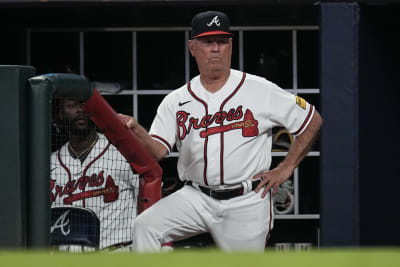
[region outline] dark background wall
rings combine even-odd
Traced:
[[[359,66],[360,80],[359,96],[360,102],[360,127],[359,131],[360,141],[360,242],[364,245],[400,245],[400,232],[398,228],[400,224],[399,208],[400,168],[399,158],[400,144],[396,137],[398,136],[400,119],[399,114],[400,88],[399,84],[400,62],[399,20],[400,8],[396,6],[387,7],[383,6],[361,6],[360,19],[360,48],[359,52],[360,62]]]
[[[399,119],[398,100],[400,95],[398,82],[400,53],[397,35],[399,24],[398,19],[399,5],[369,5],[334,1],[321,3],[321,101],[324,120],[324,125],[322,130],[321,169],[321,242],[326,246],[383,246],[400,245],[399,217],[397,213],[398,191],[400,185],[398,155],[399,145],[395,137],[399,129]]]
[[[216,9],[226,12],[234,22],[233,26],[238,25],[242,26],[251,25],[318,25],[318,6],[312,5],[312,1],[300,1],[297,5],[290,1],[282,1],[290,3],[282,4],[277,4],[273,1],[262,2],[258,1],[245,1],[245,3],[237,1],[226,1],[222,2],[208,1],[168,1],[164,2],[150,1],[140,1],[104,3],[66,3],[31,3],[20,4],[10,3],[4,4],[0,3],[0,30],[3,40],[0,46],[0,64],[26,64],[27,52],[26,42],[27,28],[38,28],[83,27],[87,28],[94,27],[141,27],[190,26],[190,22],[193,15],[204,10]]]

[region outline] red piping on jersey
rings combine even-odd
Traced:
[[[208,185],[207,178],[207,152],[208,136],[205,137],[204,145],[204,149],[203,153],[204,157],[204,162],[203,177],[205,185]],[[205,116],[209,115],[208,114],[208,108],[207,103],[195,95],[193,91],[191,90],[190,81],[187,84],[187,88],[190,94],[199,102],[204,105],[205,109]],[[208,124],[207,127],[208,129]]]
[[[57,154],[58,158],[58,160],[61,166],[64,168],[68,175],[68,181],[70,182],[72,178],[71,173],[67,166],[65,165],[61,159],[60,153],[61,149],[60,149]],[[68,148],[66,145],[66,150],[68,150]]]
[[[224,171],[223,164],[224,146],[224,132],[221,132],[221,137],[220,135],[221,143],[220,162],[220,182],[222,186],[224,183]],[[246,74],[244,71],[243,74],[242,78],[240,82],[233,92],[223,101],[220,107],[220,112],[224,111],[223,110],[224,105],[236,94],[239,89],[243,85],[246,75]],[[223,126],[223,121],[221,121],[220,125]]]
[[[101,157],[108,149],[110,147],[111,143],[109,142],[102,152],[88,164],[85,168],[83,172],[83,176],[85,176],[87,171],[91,165]]]
[[[171,151],[172,153],[172,148],[170,144],[164,139],[161,137],[157,135],[151,135],[152,137],[157,139],[161,141],[168,147],[170,153]]]
[[[306,117],[306,118],[301,126],[297,131],[292,134],[295,135],[296,135],[302,131],[305,126],[308,122],[310,118],[314,108],[313,105],[310,105],[310,109]]]

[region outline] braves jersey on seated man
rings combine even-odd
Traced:
[[[72,157],[68,149],[68,142],[51,155],[51,207],[71,206],[87,208],[93,211],[99,219],[100,223],[100,249],[127,242],[131,242],[133,225],[137,212],[137,199],[139,184],[139,176],[134,173],[130,165],[114,146],[110,143],[104,135],[98,133],[98,140],[88,155],[82,163],[80,159]]]

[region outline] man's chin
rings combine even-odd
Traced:
[[[87,121],[79,121],[75,122],[75,128],[80,129],[85,129],[89,128],[89,122]]]
[[[78,120],[80,121],[76,121],[70,129],[72,133],[79,135],[85,135],[94,130],[95,128],[95,124],[85,120]]]
[[[214,67],[218,67],[222,68],[224,65],[222,60],[220,59],[210,59],[209,61],[209,65]]]
[[[225,67],[221,64],[210,64],[210,66],[209,70],[215,73],[221,73],[225,71]]]

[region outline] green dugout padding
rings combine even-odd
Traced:
[[[27,190],[25,181],[25,177],[28,175],[26,158],[27,148],[27,136],[29,133],[27,130],[26,108],[27,94],[26,85],[28,79],[35,75],[35,69],[30,66],[8,66],[0,65],[0,111],[2,116],[2,120],[0,134],[0,184],[0,248],[9,248],[26,247],[27,220],[26,215],[26,194]]]
[[[29,99],[28,112],[29,130],[30,134],[28,138],[30,146],[30,152],[28,155],[28,160],[30,175],[28,178],[29,191],[28,196],[28,232],[27,239],[28,247],[35,248],[43,248],[49,246],[50,212],[50,164],[50,160],[51,146],[50,142],[51,138],[51,105],[52,97],[79,97],[83,100],[87,100],[91,94],[90,85],[86,78],[75,74],[47,74],[38,76],[29,79]]]
[[[51,146],[50,142],[51,130],[50,126],[51,116],[51,91],[44,85],[32,83],[30,78],[29,83],[28,119],[29,131],[28,142],[30,145],[27,159],[29,168],[29,177],[27,177],[28,189],[28,232],[27,239],[28,247],[40,248],[48,246],[49,242],[49,238],[50,220],[49,221],[50,199],[49,191],[50,185],[50,160]]]

